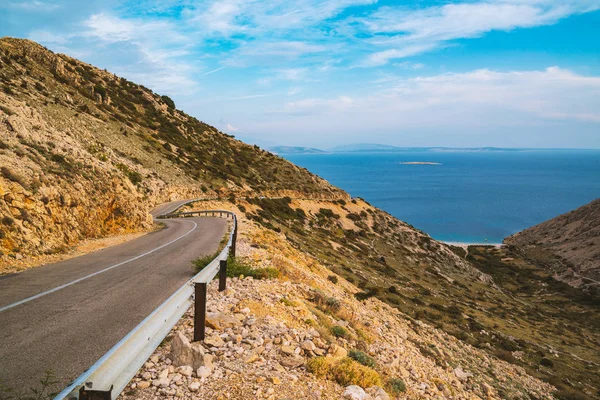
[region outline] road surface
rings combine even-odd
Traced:
[[[150,233],[132,241],[83,256],[33,269],[17,274],[0,276],[0,382],[8,387],[21,389],[35,387],[46,371],[51,370],[60,382],[55,389],[60,390],[89,367],[165,300],[192,277],[191,261],[199,256],[214,253],[227,230],[227,221],[219,218],[187,218],[185,219],[161,220],[167,228]],[[183,202],[165,204],[152,211],[154,216],[173,210]]]

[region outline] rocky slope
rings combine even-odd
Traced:
[[[527,254],[544,264],[555,274],[557,278],[574,286],[600,286],[600,199],[596,199],[589,204],[513,235],[505,239],[504,243],[520,248]]]
[[[551,399],[553,387],[527,375],[524,369],[491,356],[427,324],[412,318],[374,297],[358,301],[359,288],[330,271],[321,261],[295,248],[284,235],[241,217],[238,254],[255,269],[268,268],[278,271],[277,278],[265,280],[228,278],[228,290],[218,293],[214,281],[209,288],[208,301],[207,338],[204,343],[189,343],[193,330],[192,309],[179,323],[134,379],[121,397],[127,399],[185,398],[222,399],[347,399],[382,400],[395,398],[412,399]],[[205,207],[226,206],[226,203],[205,203]]]
[[[147,212],[153,205],[165,201],[185,198],[227,196],[231,193],[261,193],[265,195],[320,198],[348,196],[307,171],[256,147],[247,145],[177,110],[172,100],[133,83],[64,55],[53,53],[34,42],[3,37],[0,41],[0,270],[21,258],[61,252],[83,239],[149,229],[152,222]]]

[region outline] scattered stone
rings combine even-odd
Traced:
[[[193,373],[193,368],[190,366],[181,366],[183,367],[179,367],[178,370],[182,375],[189,377],[191,377]]]
[[[271,382],[276,385],[282,384],[281,383],[281,382],[280,378],[279,378],[275,376],[274,376],[270,378]]]
[[[351,385],[351,386],[346,387],[344,392],[343,393],[343,397],[344,399],[355,400],[372,400],[372,397],[365,392],[361,387],[355,385]]]
[[[310,351],[314,351],[316,348],[315,344],[311,341],[309,340],[305,340],[307,341],[302,342],[301,347],[303,350]]]
[[[208,378],[212,373],[211,369],[207,367],[203,366],[199,368],[198,369],[196,373],[199,379],[200,378]]]
[[[454,369],[454,372],[456,376],[459,380],[464,381],[468,380],[468,378],[473,376],[473,374],[464,371],[461,367],[458,367]]]
[[[147,388],[150,387],[151,383],[148,381],[139,381],[141,382],[137,382],[137,389],[138,389],[142,390]]]
[[[236,327],[240,325],[240,321],[231,315],[222,313],[208,313],[206,317],[206,326],[216,330],[220,330],[221,331],[227,328],[232,328]]]

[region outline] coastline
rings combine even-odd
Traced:
[[[473,243],[461,242],[443,241],[439,241],[441,242],[448,245],[460,247],[465,249],[465,250],[470,246],[492,246],[497,248],[501,248],[503,245],[503,243],[490,243],[492,242],[486,243]]]

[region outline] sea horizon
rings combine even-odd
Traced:
[[[508,236],[569,211],[600,197],[600,149],[521,149],[522,151],[443,151],[429,150],[440,147],[431,147],[421,151],[341,152],[310,154],[279,154],[292,162],[305,168],[345,190],[353,197],[360,197],[443,242],[458,244],[500,244]]]

